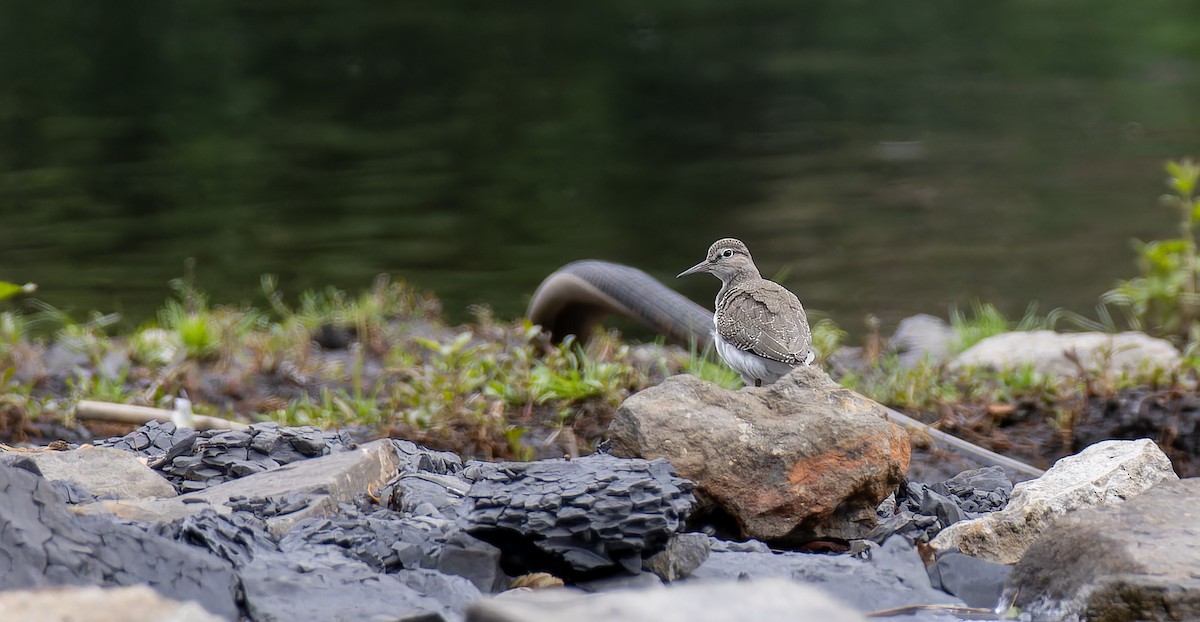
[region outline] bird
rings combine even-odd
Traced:
[[[723,283],[716,297],[714,317],[714,340],[718,354],[727,365],[739,373],[745,383],[758,387],[773,383],[797,366],[811,364],[815,359],[810,328],[802,304],[796,295],[778,283],[762,278],[745,244],[736,238],[722,238],[711,245],[704,260],[679,274],[677,278],[703,272],[711,273]]]

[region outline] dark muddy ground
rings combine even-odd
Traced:
[[[1129,389],[1109,396],[1091,396],[1068,415],[1049,412],[1036,403],[1021,403],[1008,407],[950,407],[942,419],[940,428],[969,441],[1045,469],[1060,457],[1076,453],[1089,445],[1103,440],[1153,438],[1169,457],[1180,477],[1200,475],[1200,393],[1176,390]]]
[[[941,424],[942,429],[976,444],[1042,468],[1048,468],[1057,458],[1076,453],[1092,443],[1108,439],[1153,438],[1164,449],[1181,477],[1200,475],[1200,393],[1164,390],[1133,389],[1107,397],[1089,397],[1083,415],[1075,417],[1070,428],[1063,428],[1055,417],[1032,404],[987,408],[950,407]],[[522,458],[533,459],[589,454],[613,417],[614,410],[602,403],[585,405],[562,426],[557,425],[558,413],[552,408],[536,406],[517,416],[516,422],[525,429],[523,445],[529,448]],[[125,434],[136,426],[96,422],[68,426],[53,417],[22,421],[10,416],[0,417],[0,442],[45,445],[56,440],[78,443]],[[978,465],[966,458],[941,449],[924,447],[918,443],[914,448],[910,478],[915,481],[937,481]],[[436,449],[459,452],[473,443],[470,430],[464,429],[450,435],[434,435],[402,426],[362,429],[363,437],[386,435],[407,438]]]

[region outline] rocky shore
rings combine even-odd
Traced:
[[[1200,587],[1194,578],[1200,497],[1194,479],[1179,480],[1167,458],[1153,441],[1103,441],[1060,460],[1041,477],[1015,483],[1001,468],[981,466],[934,482],[909,479],[909,436],[889,421],[881,408],[809,367],[769,387],[728,391],[691,377],[674,377],[625,401],[598,453],[529,462],[480,462],[399,439],[359,439],[354,432],[260,423],[243,430],[195,430],[157,423],[89,444],[0,451],[0,609],[11,620],[448,620],[532,622],[546,620],[855,620],[894,615],[906,620],[1021,619],[1155,620],[1200,618]]]

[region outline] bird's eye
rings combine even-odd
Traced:
[[[732,257],[733,253],[732,249],[727,249],[723,251],[722,256],[726,258]]]

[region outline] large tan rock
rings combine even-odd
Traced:
[[[1076,376],[1080,371],[1135,375],[1156,370],[1170,371],[1178,369],[1182,359],[1180,352],[1169,342],[1138,332],[1127,332],[1115,334],[1097,332],[1065,333],[1044,330],[1040,331],[1016,331],[993,336],[980,341],[953,359],[950,364],[950,369],[968,369],[974,367],[1008,370],[1029,366],[1045,375]]]
[[[818,367],[801,366],[771,386],[730,391],[688,375],[678,375],[630,397],[620,407],[608,432],[616,456],[668,459],[681,475],[697,483],[700,493],[730,514],[748,537],[772,541],[798,542],[822,538],[859,538],[874,525],[876,505],[895,489],[909,467],[909,439],[905,431],[887,420],[885,410],[876,403],[835,383]]]
[[[1178,479],[1167,456],[1149,438],[1133,441],[1106,441],[1089,446],[1080,453],[1062,458],[1039,478],[1019,483],[1015,486],[1008,505],[1002,510],[977,519],[954,523],[938,534],[931,543],[936,552],[956,551],[996,562],[1010,564],[1019,561],[1031,544],[1060,516],[1079,509],[1120,503],[1143,492],[1162,481]]]
[[[811,586],[783,579],[759,579],[751,581],[725,581],[681,584],[665,588],[636,590],[629,589],[589,594],[567,588],[527,591],[511,591],[494,598],[479,601],[467,611],[466,622],[607,622],[611,621],[636,622],[686,621],[691,622],[724,622],[730,620],[753,620],[759,622],[790,622],[802,620],[829,622],[866,622],[864,616]]]
[[[1081,510],[1059,519],[1030,547],[1009,578],[1009,591],[1017,593],[1017,605],[1034,619],[1076,619],[1117,621],[1165,620],[1200,620],[1200,489],[1200,478],[1161,482],[1137,497],[1118,505]]]
[[[237,499],[260,499],[271,498],[287,501],[289,497],[302,497],[302,508],[266,519],[269,530],[277,536],[285,532],[302,519],[336,513],[339,504],[350,502],[358,495],[370,492],[377,493],[399,473],[399,455],[391,440],[383,439],[364,444],[355,449],[297,462],[171,499],[137,499],[122,501],[104,501],[72,508],[79,514],[110,513],[131,520],[168,522],[208,509],[224,513],[231,512],[227,502]]]
[[[93,496],[120,499],[148,497],[174,497],[177,493],[173,486],[161,475],[149,467],[135,455],[116,449],[104,447],[85,447],[70,451],[43,451],[15,452],[3,456],[0,460],[32,460],[46,479],[53,481],[70,481]]]
[[[41,589],[0,592],[0,617],[7,622],[222,622],[222,618],[207,611],[194,602],[180,603],[162,596],[147,586],[113,588],[83,587],[45,588]]]

